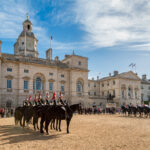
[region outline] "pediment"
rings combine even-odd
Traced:
[[[51,78],[52,79],[47,80],[50,82],[55,82],[55,80]]]
[[[124,73],[123,73],[119,75],[121,78],[130,79],[137,80],[141,80],[136,74],[131,71],[128,72]]]
[[[5,78],[11,79],[15,78],[11,75],[6,75]]]
[[[23,79],[26,80],[30,80],[30,77],[26,76],[24,76]]]

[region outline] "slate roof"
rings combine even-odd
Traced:
[[[30,20],[28,19],[26,19],[23,23],[23,24],[27,22],[28,23],[32,24]]]
[[[46,59],[31,57],[18,56],[18,55],[7,54],[3,53],[2,55],[2,59],[5,60],[19,62],[28,63],[37,64],[41,64],[47,66],[54,66],[62,68],[69,68],[68,64],[64,63],[60,62],[62,61],[57,61],[53,60],[51,61]]]
[[[28,32],[27,30],[26,35],[26,36],[31,37],[36,39],[36,38],[33,32]],[[19,37],[22,36],[24,37],[25,36],[25,32],[23,30],[20,35],[19,36]]]

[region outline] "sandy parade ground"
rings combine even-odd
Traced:
[[[14,118],[0,118],[0,150],[35,150],[33,149],[40,150],[50,150],[54,149],[59,150],[150,150],[150,118],[144,118],[124,117],[121,115],[103,115],[74,115],[71,122],[70,127],[70,134],[66,134],[66,126],[65,121],[62,121],[62,132],[57,132],[51,129],[49,135],[44,134],[44,135],[40,134],[39,131],[34,131],[32,125],[23,129],[23,128],[14,125]]]

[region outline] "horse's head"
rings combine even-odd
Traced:
[[[70,108],[74,114],[75,111],[78,111],[80,108],[80,104],[81,103],[77,104],[70,105]]]

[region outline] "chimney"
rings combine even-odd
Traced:
[[[146,78],[146,74],[145,74],[143,75],[142,76],[142,80],[146,80],[147,76]]]
[[[57,55],[55,58],[55,61],[59,61],[59,57]]]
[[[65,55],[65,58],[68,58],[69,56],[70,55]]]
[[[99,80],[99,76],[97,76],[97,80]]]
[[[114,72],[114,76],[118,75],[118,71],[115,70]]]
[[[111,73],[109,73],[109,77],[111,77]]]
[[[52,48],[49,48],[46,52],[46,59],[48,60],[52,60]]]
[[[94,77],[92,77],[92,80],[94,80]]]
[[[1,53],[1,47],[2,41],[0,39],[0,58],[2,54]]]

